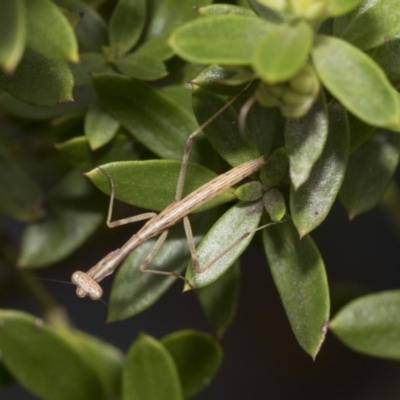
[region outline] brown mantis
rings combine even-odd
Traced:
[[[266,162],[263,156],[246,162],[228,171],[202,186],[182,199],[182,195],[185,176],[190,150],[194,137],[206,126],[216,118],[238,98],[246,88],[245,88],[191,134],[187,140],[178,180],[177,188],[174,202],[158,214],[150,212],[116,221],[111,221],[113,204],[115,192],[115,186],[112,179],[106,171],[100,168],[110,181],[111,193],[107,220],[107,224],[110,228],[138,221],[149,219],[147,223],[120,248],[111,252],[85,273],[81,271],[74,272],[71,279],[73,284],[77,286],[76,294],[80,297],[88,296],[94,300],[100,299],[103,292],[99,282],[112,273],[129,253],[150,238],[160,235],[153,248],[140,267],[141,272],[165,275],[170,275],[186,279],[176,273],[148,269],[150,262],[166,238],[170,227],[183,220],[186,235],[192,259],[195,272],[200,274],[231,249],[244,238],[240,238],[236,241],[213,260],[203,267],[200,266],[194,243],[193,236],[188,214],[202,205],[236,184],[262,167]],[[256,229],[263,229],[266,225]]]

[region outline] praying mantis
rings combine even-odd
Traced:
[[[115,186],[111,177],[106,171],[99,167],[109,180],[111,188],[111,192],[107,220],[108,227],[112,228],[130,223],[148,219],[145,225],[136,233],[120,248],[111,252],[85,273],[81,271],[74,272],[71,279],[72,283],[77,286],[76,292],[78,297],[89,297],[94,300],[100,299],[103,293],[99,282],[113,272],[129,253],[146,241],[156,236],[160,235],[154,246],[140,267],[141,272],[178,277],[186,281],[187,280],[175,272],[171,272],[148,269],[149,264],[165,240],[168,234],[168,228],[183,220],[184,227],[195,272],[202,273],[243,239],[253,232],[248,232],[237,240],[205,266],[201,267],[198,259],[188,214],[258,170],[267,163],[266,159],[262,156],[244,163],[213,179],[182,199],[184,182],[190,151],[194,138],[205,127],[221,114],[226,109],[248,88],[246,87],[228,102],[189,136],[186,143],[175,196],[175,201],[158,214],[153,212],[149,212],[115,221],[111,221],[115,190]],[[262,229],[271,224],[267,224],[258,228],[254,231]]]

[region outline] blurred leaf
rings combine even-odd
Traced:
[[[24,0],[16,0],[10,1],[2,2],[2,9],[0,15],[0,65],[7,74],[15,70],[24,52],[26,37],[26,12]]]
[[[124,161],[107,164],[102,166],[111,176],[116,186],[116,190],[115,197],[120,200],[136,206],[145,208],[156,211],[161,211],[174,202],[178,179],[181,163],[173,160],[147,160],[145,161]],[[200,187],[215,178],[216,174],[201,165],[189,163],[187,167],[183,196],[187,195]],[[98,169],[94,169],[86,174],[98,188],[107,194],[110,194],[110,184],[106,176]],[[201,207],[195,210],[195,212],[202,211],[235,199],[232,188],[228,190],[211,200]]]
[[[398,317],[400,310],[400,290],[391,290],[361,297],[351,302],[338,312],[330,323],[329,327],[337,337],[349,347],[354,350],[368,355],[396,360],[400,360],[400,339],[399,335],[400,327],[400,321]]]
[[[285,148],[282,147],[275,150],[268,159],[268,163],[261,169],[260,174],[260,180],[265,186],[270,187],[278,186],[287,174],[289,166],[289,162],[287,153]]]
[[[105,60],[102,54],[91,52],[79,54],[80,60],[78,64],[70,64],[71,71],[73,75],[74,79],[74,87],[78,86],[90,84],[92,82],[91,78],[91,74],[96,73],[103,73],[111,71],[111,67],[107,65]]]
[[[371,0],[365,0],[361,6],[350,15],[350,19],[346,27],[341,34],[341,38],[349,42],[355,46],[363,50],[368,50],[381,45],[400,33],[400,15],[397,0],[383,0],[379,1]]]
[[[155,303],[169,288],[175,282],[177,278],[172,276],[163,276],[147,273],[140,272],[140,266],[148,255],[155,244],[156,238],[147,241],[134,250],[125,260],[119,268],[115,278],[109,301],[110,304],[108,318],[108,322],[111,322],[131,317],[145,310]],[[182,274],[187,264],[190,257],[190,253],[186,236],[184,232],[182,223],[179,223],[170,229],[166,240],[152,260],[150,266],[151,269],[172,272],[176,272]],[[214,219],[215,212],[191,216],[195,244],[198,244],[205,233],[210,227]]]
[[[370,138],[377,128],[373,126],[367,124],[356,117],[350,113],[348,113],[348,118],[350,131],[350,154],[356,150],[365,142]]]
[[[400,151],[400,139],[399,134],[379,129],[373,135],[373,136],[355,151],[350,155],[347,171],[340,192],[340,200],[348,213],[350,219],[364,212],[368,211],[377,205],[387,188],[399,163]]]
[[[171,99],[175,103],[180,106],[184,109],[194,117],[193,109],[192,104],[192,88],[188,85],[171,85],[161,88],[162,93]]]
[[[328,117],[326,100],[322,90],[318,99],[307,114],[303,117],[295,119],[287,119],[285,130],[285,144],[290,160],[290,177],[293,185],[296,190],[307,181],[314,165],[321,155],[325,145],[328,133]]]
[[[199,331],[191,330],[181,330],[164,337],[161,342],[172,356],[178,371],[183,391],[184,398],[189,398],[193,396],[209,385],[217,372],[222,362],[223,356],[223,350],[217,341],[210,335]]]
[[[284,82],[296,75],[304,64],[307,56],[311,48],[314,36],[311,26],[306,21],[301,21],[295,24],[281,24],[266,34],[255,50],[254,56],[252,64],[257,74],[266,82],[273,83]]]
[[[212,145],[225,160],[233,167],[237,166],[245,162],[258,157],[259,153],[257,147],[246,142],[242,137],[239,131],[238,124],[238,115],[232,106],[231,106],[209,124],[203,130],[207,138]],[[222,108],[227,103],[223,98],[199,87],[193,89],[193,109],[199,124],[200,125],[206,121]]]
[[[8,154],[4,148],[0,147],[0,185],[2,193],[0,200],[0,212],[20,221],[27,222],[33,221],[43,217],[44,211],[41,206],[41,202],[44,196],[41,188],[36,181],[31,178],[23,168],[22,165],[9,154]]]
[[[100,380],[93,369],[83,360],[81,355],[73,345],[60,334],[41,320],[25,313],[12,310],[0,310],[0,317],[1,324],[0,331],[0,346],[3,358],[7,367],[23,386],[42,399],[55,400],[97,400],[106,399]]]
[[[387,41],[383,44],[375,49],[372,53],[371,56],[374,60],[384,71],[388,77],[391,81],[400,79],[400,35],[391,40]]]
[[[186,271],[186,278],[194,288],[200,288],[211,284],[224,274],[243,252],[248,246],[260,221],[262,212],[262,203],[258,202],[252,203],[240,202],[228,210],[214,225],[209,231],[201,242],[196,251],[198,256],[199,264],[201,269],[205,267],[232,245],[234,246],[205,270],[200,273],[195,273],[191,260]],[[184,286],[188,289],[188,285]]]
[[[327,5],[327,13],[328,15],[336,17],[340,15],[345,14],[351,11],[361,3],[364,1],[362,0],[330,0]]]
[[[180,27],[174,31],[170,38],[169,43],[177,55],[188,61],[195,63],[202,64],[245,65],[251,63],[256,49],[266,35],[271,32],[275,25],[267,21],[257,17],[234,15],[222,15],[209,18],[202,18],[186,24]]]
[[[320,79],[327,88],[347,109],[360,119],[369,124],[394,130],[400,130],[400,106],[399,95],[390,84],[384,73],[371,58],[353,46],[340,39],[320,35],[317,40],[312,53],[315,68]]]
[[[25,268],[39,268],[63,260],[85,242],[88,238],[104,221],[103,213],[106,208],[106,200],[94,193],[94,189],[88,180],[76,169],[66,176],[50,193],[48,197],[48,210],[45,218],[39,222],[28,225],[24,231],[22,238],[21,252],[18,261],[19,266]]]
[[[172,50],[167,43],[169,35],[165,34],[160,35],[147,40],[135,51],[136,55],[138,53],[141,55],[154,58],[160,61],[165,61],[172,57],[174,54]]]
[[[146,16],[146,0],[119,0],[115,7],[110,20],[109,27],[110,46],[114,47],[118,55],[121,56],[128,52],[138,41],[144,27]]]
[[[21,101],[38,106],[52,106],[58,104],[72,101],[73,76],[66,62],[57,60],[51,60],[28,49],[27,49],[13,76],[8,77],[0,73],[0,86],[9,93]]]
[[[157,58],[146,54],[143,52],[134,52],[119,60],[116,64],[117,68],[124,74],[130,77],[142,80],[151,81],[159,79],[167,75],[168,73],[163,62]]]
[[[95,99],[92,103],[85,117],[84,131],[92,150],[96,150],[112,140],[120,126],[119,122],[110,115],[103,107],[98,99]]]
[[[236,261],[230,269],[217,280],[213,283],[197,291],[200,303],[204,311],[212,325],[219,340],[230,325],[235,316],[239,298],[240,274],[240,266],[239,261]]]
[[[327,216],[337,196],[345,174],[349,153],[349,128],[346,110],[338,103],[334,101],[328,106],[329,126],[329,130],[324,149],[321,155],[314,165],[306,182],[296,191],[291,186],[290,201],[290,206],[293,222],[302,237],[320,225]]]
[[[255,14],[254,12],[247,8],[230,4],[212,4],[208,6],[199,7],[197,11],[203,16],[212,16],[228,14],[234,14],[250,16],[254,16]]]
[[[25,2],[27,14],[27,44],[31,49],[45,57],[51,59],[56,59],[75,62],[79,61],[78,49],[78,45],[73,28],[61,11],[55,4],[48,0],[30,0]]]
[[[123,386],[123,400],[135,399],[158,400],[162,399],[175,400],[183,400],[182,390],[177,369],[173,359],[165,347],[157,340],[147,335],[142,333],[129,349],[123,375],[122,388]]]
[[[0,389],[14,382],[14,378],[10,373],[4,364],[2,360],[2,358],[0,358]]]
[[[55,118],[66,114],[79,112],[85,110],[93,99],[94,97],[94,89],[88,85],[73,89],[73,96],[74,102],[70,102],[50,107],[40,107],[28,104],[17,99],[6,92],[0,89],[0,108],[9,114],[23,119],[36,120],[45,120]]]
[[[312,238],[308,235],[300,240],[296,229],[289,218],[285,223],[275,225],[263,231],[264,246],[274,281],[277,287],[292,329],[301,347],[315,359],[325,338],[329,316],[329,293],[324,263],[318,250]]]
[[[286,15],[283,13],[275,9],[266,6],[262,4],[257,0],[248,0],[248,2],[253,10],[259,15],[264,18],[268,20],[276,23],[280,23],[288,19]]]
[[[75,30],[76,35],[78,39],[81,52],[100,52],[103,46],[108,44],[108,31],[107,26],[102,18],[95,9],[84,1],[74,0],[56,0],[57,4],[72,11],[79,13],[82,17]]]
[[[147,37],[150,38],[156,37],[160,35],[169,35],[175,28],[180,26],[189,21],[198,17],[197,7],[209,5],[213,0],[186,0],[183,4],[181,0],[163,0],[159,6],[151,22],[147,32]]]
[[[161,157],[181,160],[187,137],[196,129],[196,124],[192,117],[160,92],[143,82],[119,76],[99,75],[94,78],[96,90],[104,107],[136,138],[152,151]],[[194,145],[191,154],[191,160],[196,160],[196,145]]]

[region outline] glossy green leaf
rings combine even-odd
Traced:
[[[110,303],[108,317],[108,321],[111,322],[131,317],[143,311],[153,305],[169,288],[178,278],[171,276],[162,276],[154,274],[147,274],[140,271],[140,266],[155,244],[156,238],[147,241],[134,250],[125,260],[119,268],[115,278],[109,301]],[[190,258],[190,254],[187,239],[181,222],[170,229],[166,240],[152,260],[149,268],[163,271],[174,272],[182,274]],[[216,212],[212,212],[190,216],[195,244],[198,244],[213,222]]]
[[[375,49],[371,55],[374,60],[384,71],[390,80],[394,81],[400,78],[400,36],[397,37],[387,42]]]
[[[277,287],[292,329],[301,347],[315,359],[325,338],[329,316],[329,293],[324,263],[318,250],[312,238],[308,235],[300,240],[296,229],[290,219],[284,223],[279,224],[263,230],[264,247],[274,280]]]
[[[49,0],[30,0],[25,2],[27,14],[27,44],[31,49],[47,58],[76,62],[79,60],[78,51],[78,45],[73,28],[61,11],[54,3]]]
[[[349,22],[341,34],[341,38],[351,43],[362,50],[368,50],[381,45],[396,36],[400,33],[400,16],[397,0],[383,0],[379,1],[373,0],[365,0],[361,6],[356,11],[351,14]]]
[[[181,159],[187,137],[196,129],[196,123],[188,113],[170,100],[159,91],[140,81],[126,78],[121,76],[99,75],[94,78],[96,90],[104,107],[135,137],[156,154],[164,158]],[[194,144],[191,154],[191,160],[196,160],[196,147]]]
[[[248,16],[232,15],[221,15],[210,18],[202,18],[184,25],[175,30],[170,38],[169,43],[177,55],[190,62],[202,64],[245,65],[251,63],[256,49],[261,41],[276,25],[260,18]]]
[[[91,105],[85,117],[84,130],[90,146],[92,150],[96,150],[112,140],[120,126],[119,122],[105,110],[97,98]]]
[[[139,400],[143,399],[150,400],[158,400],[162,399],[175,400],[183,400],[183,396],[177,368],[172,357],[164,345],[152,337],[142,333],[129,349],[125,366],[123,373],[122,390],[122,400]]]
[[[186,274],[186,278],[193,288],[200,288],[211,284],[224,274],[228,269],[232,265],[248,246],[260,221],[262,212],[262,202],[257,202],[253,203],[241,202],[228,210],[213,226],[196,249],[200,266],[200,270],[208,266],[201,274],[194,271],[192,260],[189,264]],[[224,255],[216,260],[215,259],[229,249]],[[212,265],[207,265],[213,261]]]
[[[110,43],[120,57],[121,56],[128,52],[138,41],[143,30],[146,18],[146,0],[119,0],[115,7],[109,23],[109,31]]]
[[[314,165],[306,182],[296,191],[292,186],[290,196],[290,208],[293,221],[300,235],[303,236],[310,232],[322,223],[328,214],[337,196],[345,174],[349,153],[349,127],[346,112],[340,104],[334,101],[330,104],[328,109],[329,121],[329,130],[324,149],[320,157]]]
[[[39,54],[27,49],[13,76],[7,76],[0,74],[0,86],[9,93],[21,101],[38,106],[49,106],[72,101],[73,76],[66,62],[57,60],[51,60],[46,58]]]
[[[40,319],[19,311],[9,310],[0,310],[0,347],[3,359],[7,367],[23,386],[44,400],[68,400],[72,399],[91,400],[97,400],[106,399],[100,379],[92,368],[85,362],[80,353],[66,338]]]
[[[384,73],[372,59],[358,49],[342,40],[333,37],[319,36],[312,52],[314,64],[318,75],[322,82],[335,97],[351,112],[360,119],[369,124],[394,130],[400,130],[400,103],[397,93],[387,79]]]
[[[203,7],[199,7],[197,11],[203,16],[212,16],[230,14],[234,14],[248,16],[254,16],[255,14],[254,12],[247,8],[230,4],[213,4]]]
[[[213,327],[218,338],[220,339],[233,320],[236,313],[239,298],[240,280],[240,266],[239,261],[236,261],[230,269],[217,280],[213,283],[204,288],[198,289],[197,293],[201,305],[206,315]]]
[[[372,135],[377,129],[376,127],[369,125],[365,123],[350,113],[348,113],[348,117],[350,132],[350,154],[354,152],[358,148],[372,136]]]
[[[352,219],[356,216],[369,210],[376,206],[386,190],[399,162],[400,152],[400,138],[398,134],[383,130],[378,129],[369,140],[361,146],[350,156],[347,170],[340,193],[340,200],[349,214],[349,218]]]
[[[80,53],[80,59],[78,64],[70,64],[71,71],[73,75],[74,79],[74,87],[78,86],[90,84],[92,82],[91,75],[95,73],[103,73],[111,71],[110,66],[108,66],[102,54],[91,52],[86,53]]]
[[[163,62],[157,58],[152,56],[149,56],[143,52],[135,52],[119,60],[116,64],[117,68],[124,74],[130,77],[142,80],[151,81],[159,79],[167,75],[168,73],[165,66]]]
[[[328,133],[328,117],[326,101],[322,90],[319,97],[309,112],[303,117],[295,119],[287,119],[285,130],[285,146],[289,156],[290,162],[290,177],[293,185],[296,190],[306,182],[315,163],[321,155],[325,145]]]
[[[0,213],[5,214],[20,221],[27,222],[33,221],[39,219],[45,214],[41,204],[44,195],[38,183],[32,179],[19,162],[15,159],[2,148],[0,148],[0,185],[2,194],[0,198]]]
[[[259,77],[269,83],[276,83],[286,81],[294,76],[299,71],[306,61],[306,58],[311,48],[314,35],[311,27],[306,21],[301,21],[295,24],[280,24],[265,36],[256,48],[254,55],[252,64]]]
[[[120,200],[130,204],[156,211],[161,211],[169,205],[174,202],[177,184],[181,163],[177,161],[169,160],[148,160],[144,161],[125,161],[106,164],[101,167],[109,173],[117,187],[115,197]],[[186,172],[183,196],[185,196],[216,177],[214,173],[201,165],[189,163]],[[110,184],[106,176],[98,169],[94,169],[86,174],[98,188],[108,195],[110,194]],[[208,209],[235,199],[232,188],[223,193],[196,210],[196,212]]]
[[[327,9],[327,14],[331,16],[336,17],[340,15],[345,14],[351,11],[359,5],[364,0],[331,0],[328,2]]]
[[[109,162],[116,161],[125,161],[137,160],[141,158],[141,153],[142,149],[140,144],[133,142],[131,138],[124,134],[118,134],[111,142],[94,152],[90,148],[87,138],[84,136],[78,136],[59,144],[55,146],[65,160],[65,161],[74,166],[85,166],[86,169]]]
[[[62,180],[51,192],[48,197],[48,207],[46,217],[39,222],[28,225],[24,231],[18,265],[25,268],[37,268],[46,266],[66,258],[84,242],[104,221],[104,212],[107,207],[107,199],[97,196],[89,181],[84,177],[80,171],[73,171]]]
[[[227,162],[234,167],[259,156],[259,152],[256,146],[246,141],[241,136],[238,125],[239,116],[232,106],[230,107],[203,129],[204,134],[212,145]],[[200,125],[206,121],[222,108],[227,102],[221,97],[199,87],[193,89],[193,109],[199,124]]]
[[[340,340],[349,347],[354,350],[368,355],[396,360],[400,360],[400,322],[398,317],[400,310],[400,290],[391,290],[361,297],[351,302],[338,312],[328,326]]]
[[[18,64],[24,52],[26,37],[26,12],[24,0],[16,0],[12,1],[7,1],[2,3],[2,9],[0,15],[0,67],[3,68],[6,73],[12,72]]]
[[[58,117],[62,115],[83,111],[87,108],[94,97],[94,91],[92,87],[87,85],[87,86],[76,88],[73,91],[74,102],[70,102],[51,107],[41,107],[28,104],[17,99],[6,92],[0,89],[0,108],[4,111],[13,116],[24,119],[35,120],[46,120]]]
[[[173,333],[163,338],[161,342],[172,356],[178,371],[183,391],[184,398],[190,398],[210,384],[222,363],[223,353],[222,349],[218,342],[210,335],[199,331],[191,330],[182,330]]]
[[[75,30],[76,35],[78,39],[81,51],[86,52],[100,52],[103,46],[108,45],[108,30],[105,22],[95,9],[84,1],[76,0],[57,0],[57,4],[70,10],[79,13],[82,17]]]
[[[147,36],[152,38],[161,35],[168,35],[176,28],[193,19],[199,17],[199,13],[196,9],[202,6],[205,6],[213,2],[210,0],[186,0],[183,4],[181,0],[163,0],[159,6],[150,24],[147,32]]]

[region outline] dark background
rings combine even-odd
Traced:
[[[233,400],[293,399],[356,400],[383,400],[400,399],[400,363],[370,357],[355,353],[343,345],[329,332],[320,353],[315,362],[299,347],[291,331],[262,251],[252,248],[242,258],[242,282],[238,312],[234,322],[222,340],[225,356],[224,362],[215,379],[208,388],[195,397],[196,400],[228,399]],[[312,235],[318,246],[326,265],[335,309],[338,289],[345,284],[355,288],[359,293],[398,288],[400,284],[399,252],[400,236],[382,211],[378,209],[349,222],[342,208],[336,204],[329,217]],[[192,328],[211,331],[193,293],[180,294],[182,285],[180,281],[150,309],[131,319],[107,325],[105,321],[107,312],[106,306],[100,303],[76,297],[72,286],[45,282],[55,299],[67,308],[70,318],[77,327],[113,343],[125,351],[136,337],[139,330],[158,338],[179,329]],[[38,276],[68,281],[72,272],[78,269],[86,270],[105,254],[123,243],[133,232],[130,226],[111,231],[103,229],[80,250],[66,261],[45,270],[38,271]],[[17,288],[10,282],[6,290],[2,290],[0,299],[2,308],[14,308],[28,311],[38,315],[40,311],[22,288]],[[0,399],[11,400],[36,399],[16,383],[0,390]],[[109,288],[113,278],[109,278],[104,286]],[[18,236],[18,225],[14,229]]]

